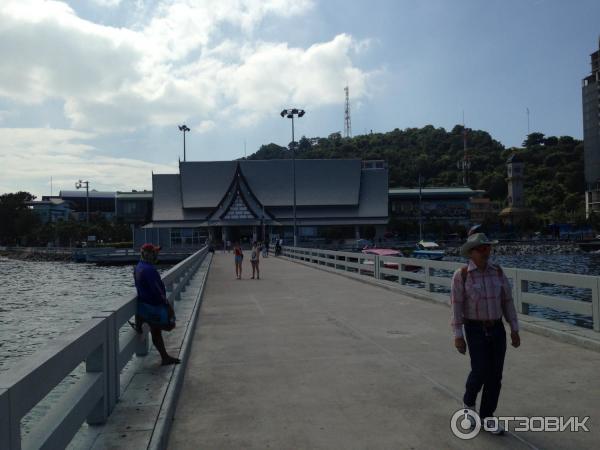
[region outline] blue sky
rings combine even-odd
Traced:
[[[343,130],[344,85],[350,86],[353,135],[431,124],[448,129],[461,122],[463,110],[467,127],[486,130],[506,146],[520,145],[527,131],[526,107],[530,110],[531,131],[582,138],[581,79],[590,72],[589,55],[598,48],[600,2],[589,0],[422,0],[418,1],[216,0],[85,0],[75,1],[3,0],[0,5],[0,192],[27,190],[39,195],[50,193],[50,176],[55,190],[70,189],[78,178],[88,179],[95,189],[150,189],[152,172],[175,172],[183,149],[177,125],[185,122],[192,130],[187,137],[189,160],[233,159],[244,155],[244,141],[249,154],[270,141],[286,146],[290,139],[290,123],[277,115],[283,107],[304,107],[308,113],[297,123],[297,135],[320,136]]]

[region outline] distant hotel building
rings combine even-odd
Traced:
[[[591,54],[591,58],[592,74],[583,79],[582,86],[583,119],[584,135],[584,154],[585,164],[586,198],[586,218],[592,211],[600,213],[600,40],[599,42],[599,50]]]

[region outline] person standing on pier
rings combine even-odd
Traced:
[[[253,245],[251,253],[252,278],[253,279],[255,279],[255,275],[256,275],[256,279],[260,279],[259,263],[260,253],[260,249],[261,251],[260,245],[256,242],[254,242]]]
[[[235,267],[236,277],[237,279],[241,279],[242,275],[242,271],[243,253],[239,242],[234,243],[234,257]]]
[[[141,259],[134,270],[134,278],[138,296],[135,328],[140,334],[144,322],[149,325],[152,341],[162,359],[162,365],[180,364],[180,359],[170,356],[167,352],[162,335],[162,330],[169,331],[175,327],[175,316],[173,308],[167,299],[165,286],[159,274],[154,265],[158,258],[160,247],[146,242],[141,248]]]
[[[512,346],[516,348],[520,346],[519,326],[510,284],[501,267],[490,261],[491,247],[498,242],[489,240],[484,233],[474,233],[468,237],[467,241],[461,248],[461,255],[469,259],[468,265],[457,270],[452,278],[451,291],[452,323],[454,334],[454,344],[459,353],[465,354],[468,347],[471,363],[471,371],[467,379],[465,393],[463,399],[464,407],[475,411],[478,392],[483,388],[480,405],[479,414],[482,421],[488,418],[492,418],[498,404],[506,349],[506,333],[502,319],[502,315],[510,325]],[[491,433],[500,435],[504,433],[504,429],[498,424]]]

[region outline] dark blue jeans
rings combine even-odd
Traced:
[[[482,325],[469,323],[464,325],[467,344],[471,362],[471,370],[466,383],[466,391],[463,398],[464,403],[468,406],[475,406],[478,393],[483,387],[483,391],[479,410],[479,414],[482,419],[493,416],[497,406],[499,397],[506,349],[506,332],[502,323],[498,323],[488,328]]]

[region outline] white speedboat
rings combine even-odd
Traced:
[[[445,251],[436,243],[431,241],[427,241],[421,240],[416,245],[416,249],[412,253],[412,257],[417,258],[429,259],[434,260],[440,260],[445,256]]]

